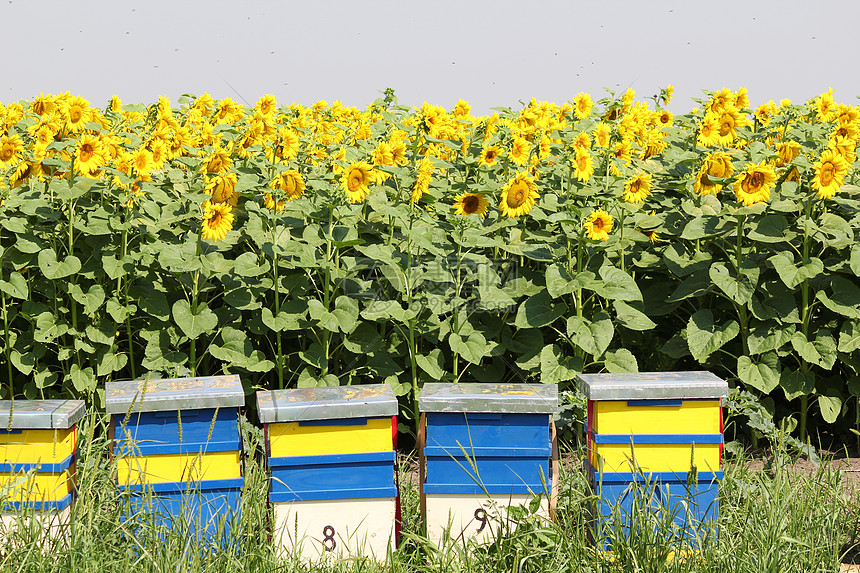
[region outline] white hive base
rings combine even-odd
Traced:
[[[48,510],[44,511],[24,510],[17,512],[0,512],[0,538],[5,541],[7,537],[17,537],[19,542],[34,541],[41,545],[43,549],[51,549],[67,535],[70,519],[70,506],[60,510]],[[30,528],[36,529],[32,532],[25,530]]]
[[[362,557],[367,557],[383,562],[395,548],[394,526],[395,522],[396,503],[394,498],[366,498],[368,499],[326,500],[274,503],[274,539],[280,546],[282,554],[294,553],[309,561]]]
[[[425,520],[428,539],[440,547],[444,544],[447,532],[450,542],[461,543],[467,539],[473,539],[479,542],[491,542],[502,532],[514,530],[516,525],[509,516],[506,507],[511,506],[528,506],[535,497],[530,494],[516,494],[493,496],[488,497],[484,494],[425,494],[426,506]],[[541,504],[536,514],[545,519],[549,519],[549,499],[542,495]]]

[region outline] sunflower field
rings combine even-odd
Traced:
[[[570,389],[576,372],[707,369],[731,380],[753,432],[778,423],[801,438],[824,422],[845,436],[860,428],[860,202],[855,171],[860,108],[835,102],[831,91],[799,105],[786,100],[751,107],[747,90],[706,92],[696,108],[677,116],[665,109],[672,96],[671,86],[643,102],[631,91],[597,100],[582,92],[563,105],[537,101],[477,117],[462,100],[450,111],[426,103],[416,109],[399,105],[391,89],[365,110],[325,103],[283,106],[265,95],[252,107],[208,96],[183,96],[175,108],[164,96],[151,105],[123,105],[116,95],[103,109],[69,93],[0,105],[0,290],[2,395],[28,398],[79,395],[99,401],[106,379],[241,373],[248,389],[388,382],[404,402],[406,427],[414,423],[418,394],[424,381],[542,381]]]

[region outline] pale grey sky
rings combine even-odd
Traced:
[[[126,103],[153,102],[162,93],[175,103],[180,93],[208,93],[254,104],[259,97],[271,92],[281,104],[342,100],[345,105],[366,106],[388,86],[395,88],[400,103],[417,106],[425,101],[451,109],[459,97],[471,102],[474,113],[487,113],[492,106],[520,107],[519,101],[534,98],[562,103],[584,90],[598,100],[605,87],[620,91],[632,86],[642,98],[671,83],[675,86],[674,112],[690,110],[703,89],[748,87],[752,105],[787,97],[799,103],[833,86],[837,101],[855,104],[860,91],[856,62],[859,44],[860,1],[787,0],[702,2],[675,0],[489,1],[445,0],[414,2],[403,0],[320,1],[152,0],[132,2],[100,0],[64,1],[0,0],[0,18],[5,56],[0,64],[0,102],[7,103],[45,93],[73,92],[102,107],[114,92]]]

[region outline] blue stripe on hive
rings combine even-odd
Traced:
[[[77,450],[62,461],[55,463],[44,463],[40,462],[22,463],[0,463],[0,473],[14,473],[34,471],[38,473],[59,473],[67,469],[73,464],[77,457]]]
[[[594,443],[599,444],[646,444],[690,444],[694,443],[711,444],[719,444],[723,443],[723,434],[679,434],[675,435],[659,434],[602,434],[591,431],[589,435]]]

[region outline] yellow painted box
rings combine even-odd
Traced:
[[[240,453],[238,450],[194,454],[190,453],[178,453],[142,456],[122,456],[117,459],[117,478],[120,485],[148,483],[165,483],[210,480],[235,479],[242,477]]]
[[[5,464],[27,464],[42,463],[53,464],[62,462],[75,453],[77,444],[77,427],[65,429],[34,429],[8,430],[0,433],[0,460]]]
[[[68,507],[74,495],[74,480],[78,433],[76,424],[84,415],[84,402],[80,400],[0,400],[0,488],[0,511],[7,514],[25,510],[34,512],[61,511]]]
[[[298,421],[266,424],[266,428],[270,457],[279,457],[370,453],[388,451],[392,450],[396,427],[396,418],[388,416],[372,418],[355,418],[347,420],[311,421]]]
[[[588,431],[599,434],[632,435],[664,434],[715,434],[722,433],[722,408],[720,399],[698,399],[682,400],[622,400],[590,401],[588,411]]]
[[[590,434],[588,438],[588,459],[591,466],[605,472],[673,472],[685,474],[691,470],[715,472],[719,470],[722,451],[722,435],[697,436],[699,438],[713,439],[710,443],[696,442],[692,436],[682,436],[675,443],[655,442],[651,440],[672,440],[672,436],[661,435],[631,436],[606,436]],[[617,438],[619,443],[600,443],[599,440],[608,438]],[[629,438],[626,443],[621,441],[625,438]]]

